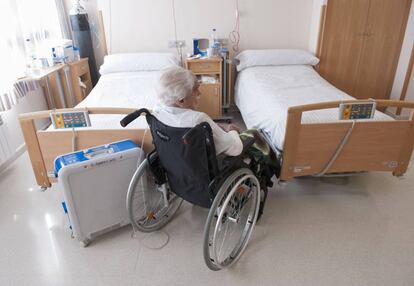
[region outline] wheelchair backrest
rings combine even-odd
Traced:
[[[209,124],[205,122],[199,124],[192,128],[179,128],[166,125],[160,121],[154,116],[146,111],[146,119],[150,127],[156,151],[158,155],[160,164],[166,173],[169,185],[172,191],[184,199],[194,204],[204,207],[210,207],[214,198],[209,189],[209,185],[211,181],[218,173],[218,168],[214,142],[211,128]]]

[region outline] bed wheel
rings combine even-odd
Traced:
[[[84,248],[88,246],[90,244],[90,240],[89,239],[85,239],[81,241],[80,240],[80,245]]]
[[[47,189],[47,187],[41,186],[38,187],[39,192],[45,192]]]

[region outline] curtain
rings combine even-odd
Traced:
[[[59,17],[58,9],[55,0],[0,0],[0,112],[11,108],[11,106],[17,104],[20,98],[24,97],[32,88],[35,88],[35,84],[29,81],[15,81],[24,76],[27,64],[32,56],[49,58],[51,54],[50,48],[53,43],[62,37],[62,32]]]
[[[61,30],[62,36],[65,39],[73,39],[70,26],[69,19],[67,11],[65,7],[64,0],[55,0],[56,7]]]

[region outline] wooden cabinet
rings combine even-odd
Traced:
[[[203,76],[208,76],[216,78],[216,83],[201,83],[200,88],[200,105],[198,109],[199,111],[204,112],[214,119],[219,119],[222,114],[222,62],[223,62],[222,58],[208,58],[204,59],[187,60],[186,63],[187,68],[193,72],[201,81]]]
[[[318,69],[321,75],[336,87],[359,99],[369,98],[382,99],[389,99],[394,79],[411,4],[411,0],[329,0],[327,5],[326,16],[321,47],[321,62]]]
[[[221,103],[220,105],[221,99],[220,84],[204,84],[200,85],[200,94],[201,92],[200,100],[200,104],[199,111],[201,111],[207,113],[211,118],[216,119],[221,117]]]
[[[60,64],[50,67],[29,71],[27,77],[39,82],[43,90],[49,109],[53,109],[70,108],[75,106],[87,96],[92,89],[92,85],[87,58],[78,61],[66,64]]]
[[[68,63],[70,70],[70,76],[72,84],[72,90],[74,101],[74,105],[76,105],[82,101],[90,92],[92,89],[92,84],[90,72],[87,57],[75,62]]]

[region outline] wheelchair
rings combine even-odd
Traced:
[[[216,271],[233,265],[241,256],[246,247],[257,220],[262,215],[267,195],[267,187],[271,186],[271,178],[273,174],[258,160],[248,152],[255,139],[244,141],[241,155],[234,157],[226,157],[221,160],[217,160],[211,126],[205,122],[191,128],[179,128],[168,126],[159,121],[146,109],[140,109],[126,116],[120,123],[124,127],[141,115],[145,115],[151,132],[155,148],[138,167],[131,180],[127,196],[127,208],[133,228],[143,232],[151,232],[161,228],[170,222],[184,200],[199,206],[210,209],[207,218],[204,229],[203,253],[206,265],[212,270]]]

